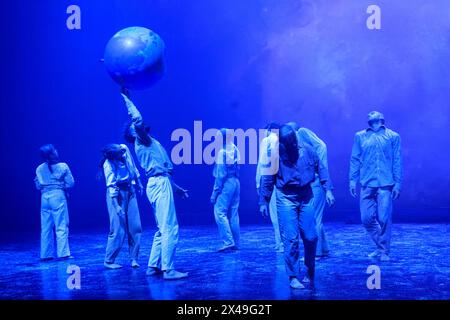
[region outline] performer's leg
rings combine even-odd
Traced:
[[[142,232],[140,215],[135,191],[131,190],[128,194],[127,213],[127,235],[129,247],[129,254],[132,261],[132,267],[137,267],[139,266],[137,262],[140,247],[141,235]]]
[[[380,233],[381,231],[379,223],[377,222],[377,218],[378,204],[377,200],[378,188],[363,187],[361,188],[360,203],[361,217],[362,223],[366,230],[377,247],[377,251],[376,251],[368,256],[374,257],[383,249],[380,243]]]
[[[222,190],[218,197],[214,206],[214,210],[215,220],[217,224],[219,232],[220,237],[223,243],[223,247],[218,250],[222,250],[234,246],[235,244],[233,236],[228,218],[228,213],[230,209],[232,197],[234,196],[235,186],[233,182],[229,178],[224,183]]]
[[[233,184],[235,185],[235,191],[230,204],[230,226],[234,241],[236,247],[239,247],[240,243],[240,231],[239,216],[240,192],[240,183],[238,179],[234,178]]]
[[[110,223],[110,232],[109,232],[105,258],[105,267],[115,269],[122,267],[114,263],[123,245],[125,238],[125,219],[123,214],[119,214],[113,204],[113,200],[108,192],[107,193],[106,198],[109,215]],[[122,197],[119,192],[119,205],[122,205]]]
[[[391,232],[392,222],[392,194],[391,187],[387,187],[385,188],[379,188],[378,193],[377,199],[378,203],[378,219],[380,226],[380,235],[379,240],[382,251],[385,255],[389,255],[390,249]]]
[[[47,195],[43,194],[41,198],[41,239],[40,258],[44,260],[53,258],[53,225],[54,227],[53,217],[51,212],[51,208],[49,205],[49,201]]]
[[[282,252],[284,251],[283,244],[281,240],[281,237],[279,225],[277,210],[276,195],[276,188],[274,188],[269,205],[269,209],[270,217],[274,230],[275,238],[275,250],[278,252]]]

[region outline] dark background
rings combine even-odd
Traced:
[[[366,114],[375,108],[385,114],[387,125],[402,135],[404,161],[404,186],[401,198],[395,203],[394,222],[448,222],[450,202],[449,133],[450,73],[450,2],[446,0],[379,0],[375,1],[355,0],[280,1],[276,0],[139,0],[117,1],[57,0],[51,1],[10,1],[1,3],[1,71],[2,82],[0,131],[1,231],[39,230],[39,210],[40,196],[33,183],[35,167],[40,163],[38,148],[45,143],[55,143],[62,159],[70,165],[77,182],[69,201],[72,230],[108,228],[104,182],[96,180],[101,147],[108,142],[122,142],[122,127],[127,118],[117,85],[111,80],[100,62],[106,42],[116,31],[129,26],[145,26],[156,32],[165,40],[167,73],[161,81],[150,89],[132,93],[153,133],[166,147],[169,153],[174,143],[170,141],[171,132],[178,127],[192,131],[194,119],[203,121],[203,127],[260,128],[273,119],[282,122],[294,120],[316,132],[328,144],[330,168],[335,187],[336,206],[326,211],[326,221],[359,222],[358,201],[350,197],[347,190],[349,159],[354,133],[366,127]],[[187,201],[177,200],[177,211],[181,225],[215,223],[209,199],[213,181],[210,165],[182,165],[175,168],[176,181],[190,190],[191,196]],[[254,184],[255,165],[244,165],[241,171],[241,223],[263,223],[257,212],[257,201]],[[367,30],[367,8],[371,4],[380,5],[382,12],[382,30]],[[66,9],[71,3],[81,6],[82,30],[68,30]],[[145,197],[139,199],[144,227],[155,224],[149,205]]]

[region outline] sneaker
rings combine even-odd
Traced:
[[[105,262],[104,264],[105,268],[110,269],[118,269],[122,268],[122,266],[118,264],[114,263],[107,263]]]
[[[185,273],[174,270],[168,270],[170,271],[165,271],[164,274],[163,278],[166,280],[176,280],[188,277],[188,273]]]
[[[310,281],[309,277],[305,275],[305,276],[301,282],[305,283],[306,284],[310,283]]]
[[[299,282],[297,278],[293,278],[291,279],[290,280],[290,287],[293,289],[305,289],[305,286],[301,283]]]

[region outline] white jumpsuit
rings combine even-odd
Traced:
[[[59,163],[51,165],[52,170],[51,172],[48,163],[43,163],[37,167],[35,181],[37,189],[41,191],[41,248],[40,255],[41,259],[53,258],[53,252],[54,234],[56,237],[56,243],[57,249],[56,253],[58,258],[70,256],[69,241],[68,242],[69,230],[69,218],[66,194],[65,190],[74,187],[74,180],[70,170],[66,163]]]

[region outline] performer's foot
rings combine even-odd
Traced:
[[[232,245],[227,245],[222,247],[218,249],[218,252],[223,252],[231,250],[235,250],[235,248],[236,248],[234,244]]]
[[[163,277],[166,280],[176,280],[188,277],[188,273],[185,273],[174,270],[167,270],[169,271],[165,271]]]
[[[323,258],[329,257],[329,253],[328,251],[326,252],[321,252],[316,254],[316,257]]]
[[[294,277],[290,279],[290,287],[294,289],[305,289],[305,286],[301,283],[299,282],[297,278]]]
[[[134,268],[139,268],[140,266],[137,262],[137,261],[133,259],[131,262],[131,267]]]
[[[146,270],[146,275],[149,276],[154,276],[159,274],[163,272],[159,269],[154,267],[148,267],[147,272]]]
[[[122,268],[122,266],[118,264],[114,263],[110,263],[104,262],[104,264],[105,268],[110,269],[118,269]]]
[[[278,253],[282,253],[284,252],[284,248],[283,245],[277,245],[279,246],[275,246],[275,251]]]
[[[67,255],[69,256],[60,257],[59,259],[62,260],[73,259],[75,258],[71,255]]]
[[[390,258],[387,254],[383,253],[382,253],[380,257],[380,261],[386,262],[391,260],[390,259]]]
[[[302,282],[306,284],[310,283],[310,280],[308,276],[306,274],[305,276],[302,281]]]
[[[155,276],[162,273],[163,272],[159,269],[154,267],[148,267],[146,272],[145,273],[146,276]]]
[[[54,259],[53,257],[48,257],[44,258],[40,258],[40,260],[41,262],[45,262],[50,261]]]
[[[368,255],[369,258],[375,258],[379,256],[381,255],[379,254],[381,254],[379,250],[375,250],[375,251],[369,254]]]

